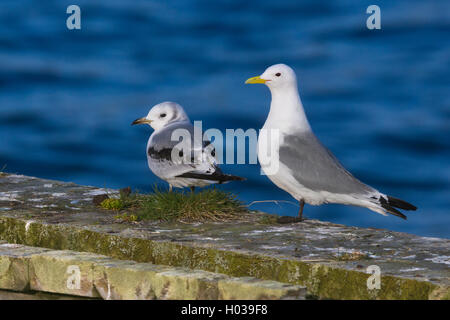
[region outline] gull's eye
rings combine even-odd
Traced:
[[[277,73],[275,74],[277,77],[281,76],[281,73]]]
[[[166,117],[166,115],[167,114],[163,113],[159,116],[162,118]]]

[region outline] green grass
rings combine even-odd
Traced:
[[[258,222],[261,224],[269,225],[276,224],[278,221],[278,217],[277,215],[267,214],[262,216],[261,217]]]
[[[354,251],[356,252],[339,254],[335,257],[337,261],[352,261],[365,260],[370,259],[370,258],[369,254],[363,253],[358,251]]]
[[[213,188],[209,189],[204,189],[198,192],[184,191],[176,191],[168,192],[155,187],[152,193],[148,194],[144,194],[134,193],[128,194],[121,192],[119,199],[106,199],[100,204],[104,209],[115,210],[121,212],[116,217],[123,220],[130,221],[138,220],[189,221],[224,221],[238,218],[244,213],[248,212],[247,208],[234,194]]]
[[[7,174],[3,171],[6,169],[6,165],[2,165],[4,166],[0,169],[0,176],[6,175]]]

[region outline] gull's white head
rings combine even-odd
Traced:
[[[287,132],[291,132],[301,130],[306,131],[310,131],[311,129],[305,113],[303,107],[298,91],[296,74],[292,68],[284,64],[277,64],[269,67],[259,76],[248,79],[245,83],[261,83],[266,85],[270,90],[272,97],[269,114],[266,123],[269,126],[281,128]]]
[[[284,64],[278,64],[268,67],[261,75],[256,77],[250,78],[244,83],[248,84],[261,83],[267,85],[270,89],[287,88],[295,88],[297,91],[297,81],[295,73],[292,68]]]
[[[147,116],[133,121],[132,125],[141,124],[146,124],[150,125],[153,129],[157,130],[164,127],[170,123],[182,121],[190,121],[182,106],[174,102],[163,102],[156,105],[151,108]]]

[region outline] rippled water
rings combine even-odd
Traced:
[[[68,31],[65,25],[66,7],[74,1],[1,1],[0,5],[0,167],[6,166],[6,171],[99,186],[118,187],[129,186],[148,192],[157,180],[148,170],[145,157],[145,145],[151,129],[130,127],[130,121],[145,114],[152,105],[165,100],[173,100],[183,105],[193,120],[203,120],[203,128],[261,128],[268,112],[270,94],[264,86],[243,86],[246,78],[260,74],[269,65],[281,62],[289,64],[297,71],[303,102],[315,133],[358,178],[387,193],[407,200],[419,206],[419,211],[409,215],[408,221],[377,215],[365,209],[331,205],[304,208],[307,216],[349,225],[384,228],[424,235],[449,237],[450,177],[450,98],[449,94],[450,50],[450,1],[376,1],[381,8],[382,31],[368,31],[365,26],[367,1],[279,1],[261,0],[257,2],[225,1],[145,1],[77,0],[82,12],[82,31]],[[225,171],[248,177],[245,183],[231,183],[220,188],[236,191],[246,203],[256,200],[292,200],[288,194],[278,189],[265,177],[260,175],[258,165],[225,166]],[[281,214],[296,215],[297,207],[287,204],[280,205],[261,203],[253,208]]]

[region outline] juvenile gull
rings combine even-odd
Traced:
[[[146,150],[147,154],[148,165],[150,169],[155,175],[169,183],[171,191],[173,186],[179,188],[190,187],[192,191],[196,186],[201,187],[217,183],[223,183],[234,180],[246,180],[243,178],[223,173],[216,162],[214,146],[208,141],[203,141],[201,132],[200,137],[195,137],[194,128],[184,110],[179,104],[172,102],[163,102],[152,107],[147,116],[134,121],[131,125],[142,124],[149,124],[154,130],[148,141]]]
[[[314,134],[306,117],[298,91],[295,72],[288,66],[283,64],[276,64],[266,69],[262,75],[248,79],[245,83],[263,83],[269,88],[272,96],[269,114],[263,127],[268,133],[272,130],[278,131],[279,135],[276,142],[269,139],[275,139],[271,134],[268,139],[258,138],[258,158],[264,171],[273,183],[290,194],[300,203],[299,218],[302,219],[303,208],[305,203],[312,205],[320,205],[324,203],[335,203],[365,207],[383,215],[387,213],[406,219],[405,215],[396,209],[417,210],[415,206],[407,202],[384,194],[356,179],[351,173],[347,171],[328,149],[324,147]],[[267,167],[263,165],[262,160],[268,157],[271,143],[276,145],[274,154],[270,154],[270,160],[278,161],[278,168],[277,172],[266,173]]]

